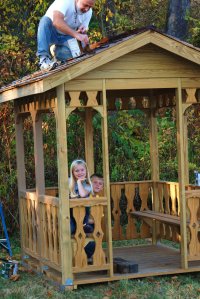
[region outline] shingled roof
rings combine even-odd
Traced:
[[[87,53],[70,60],[51,71],[47,72],[38,71],[15,81],[8,85],[4,86],[0,89],[0,103],[24,96],[46,91],[55,87],[62,83],[69,81],[81,75],[115,59],[150,43],[164,49],[188,60],[200,65],[200,49],[178,39],[163,33],[153,27],[139,29],[133,30],[114,37],[110,37],[105,43],[99,43],[99,46],[91,53]],[[37,83],[37,92],[35,89],[33,84]],[[20,93],[18,92],[20,88]]]

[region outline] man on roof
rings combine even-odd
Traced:
[[[94,6],[95,0],[55,0],[48,9],[45,15],[41,19],[39,24],[37,37],[38,43],[37,55],[39,58],[39,65],[41,70],[49,70],[54,69],[57,65],[56,59],[51,61],[50,46],[54,44],[55,46],[55,55],[58,60],[65,60],[72,57],[71,52],[69,48],[68,40],[74,38],[82,43],[82,44],[87,45],[89,42],[87,32],[89,24],[92,14],[92,7]]]

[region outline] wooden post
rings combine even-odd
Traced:
[[[188,152],[188,134],[187,121],[187,117],[185,114],[183,117],[183,131],[184,137],[183,135],[184,139],[184,152],[185,162],[184,164],[185,168],[184,173],[185,185],[189,185],[189,169]]]
[[[113,276],[113,261],[112,242],[112,238],[111,217],[111,208],[110,189],[109,168],[109,157],[108,142],[108,138],[107,117],[107,108],[106,89],[106,85],[105,78],[102,83],[103,85],[103,108],[102,129],[102,134],[103,154],[103,168],[104,176],[105,194],[107,198],[107,226],[108,246],[108,251],[110,266],[110,276]]]
[[[15,120],[16,141],[16,148],[17,168],[17,172],[18,190],[19,208],[19,212],[20,232],[21,252],[22,259],[24,256],[24,244],[23,235],[24,237],[22,222],[23,215],[22,214],[22,204],[21,200],[20,191],[25,191],[26,189],[25,165],[24,145],[23,130],[23,118],[18,116],[18,111],[17,107],[14,108]]]
[[[184,171],[185,173],[184,140],[184,132],[183,117],[182,96],[181,81],[179,78],[178,83],[178,89],[176,89],[176,102],[177,124],[177,134],[178,156],[178,169],[179,187],[180,209],[180,217],[181,223],[180,227],[181,233],[181,262],[182,268],[186,269],[188,268],[187,253],[187,236],[186,215],[186,209],[185,188],[185,178]]]
[[[31,110],[31,116],[33,121],[33,125],[34,143],[34,149],[35,167],[36,187],[36,192],[37,196],[40,195],[44,195],[45,193],[45,186],[44,167],[44,163],[43,146],[43,142],[42,123],[42,115],[37,112],[39,111],[35,110]]]
[[[158,143],[158,138],[157,123],[157,119],[155,115],[155,111],[154,109],[150,111],[150,150],[151,168],[151,180],[158,181],[159,179],[159,162]]]
[[[41,230],[41,213],[39,201],[39,195],[44,195],[45,193],[45,187],[44,166],[43,144],[42,122],[42,116],[38,111],[34,109],[34,104],[30,109],[31,115],[33,122],[34,147],[35,170],[36,184],[36,206],[35,206],[37,218],[37,253],[39,257],[39,260],[41,260],[41,249],[42,245]],[[42,267],[42,263],[40,261],[40,267]]]
[[[60,239],[61,267],[62,267],[62,285],[69,288],[73,286],[72,261],[71,233],[70,228],[70,214],[69,201],[68,178],[68,170],[67,147],[67,135],[66,126],[65,99],[65,95],[64,84],[57,87],[57,97],[55,103],[55,107],[54,111],[56,118],[57,142],[57,148],[58,170],[58,176],[59,198],[59,217]]]
[[[93,133],[92,117],[93,116],[92,109],[92,108],[87,107],[85,113],[85,155],[86,161],[89,171],[89,172],[91,176],[94,172],[94,158]]]
[[[155,211],[158,211],[159,207],[158,187],[157,181],[158,183],[159,179],[159,162],[158,143],[158,138],[157,123],[157,119],[155,115],[155,109],[152,108],[150,111],[150,149],[151,169],[151,179],[153,182],[153,207]],[[153,244],[156,244],[157,240],[158,227],[157,227],[155,222],[153,222],[152,239]]]

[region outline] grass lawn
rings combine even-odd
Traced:
[[[179,275],[175,276],[168,276],[152,277],[141,279],[124,280],[110,283],[102,283],[83,286],[79,286],[77,290],[69,292],[70,291],[61,291],[56,287],[42,277],[24,269],[25,268],[19,267],[19,272],[20,276],[19,280],[14,282],[8,279],[4,279],[0,277],[0,299],[22,299],[51,298],[62,299],[66,298],[70,299],[73,298],[82,299],[86,298],[97,299],[112,299],[116,298],[139,299],[137,298],[146,299],[200,299],[200,273]],[[13,250],[15,259],[20,259],[20,251],[19,242],[17,238],[11,240]],[[3,257],[2,252],[0,257]]]

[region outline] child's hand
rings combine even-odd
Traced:
[[[86,181],[86,178],[79,178],[77,181],[77,183],[79,182],[83,183],[82,182]]]

